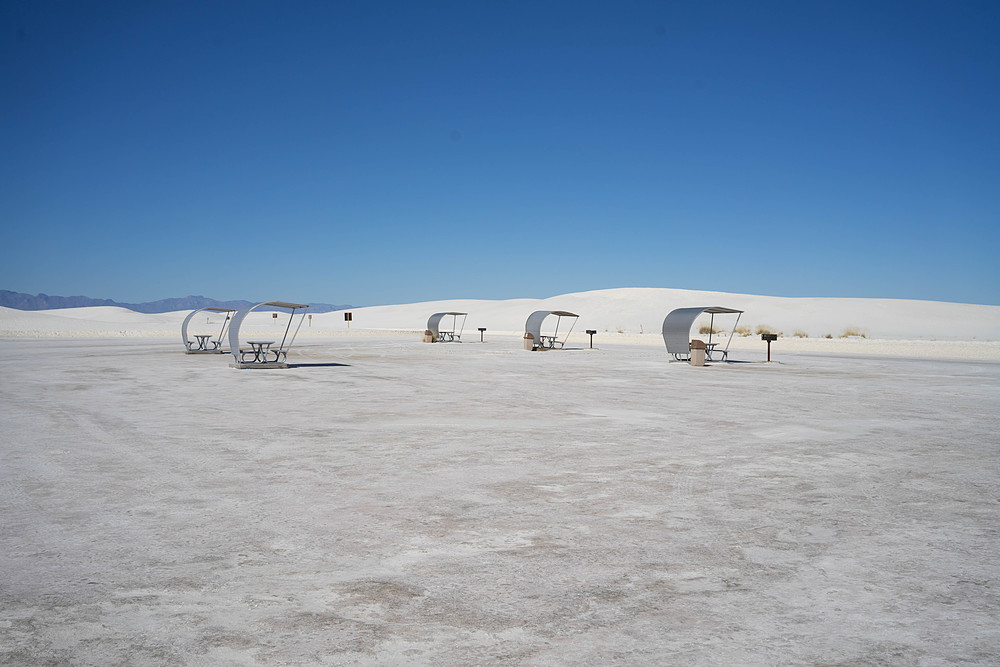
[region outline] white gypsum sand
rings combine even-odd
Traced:
[[[473,331],[480,326],[499,331],[522,331],[525,318],[534,310],[567,310],[581,315],[575,330],[593,329],[602,333],[659,334],[665,316],[676,307],[719,306],[745,310],[739,324],[754,329],[760,325],[770,325],[790,338],[797,329],[816,339],[829,334],[837,339],[848,329],[856,329],[870,338],[884,339],[951,340],[1000,340],[1000,306],[977,305],[896,299],[790,298],[655,288],[621,288],[569,294],[543,299],[515,299],[503,301],[454,300],[353,309],[351,328],[421,329],[428,316],[434,312],[455,310],[469,313],[467,328]],[[342,312],[314,315],[313,329],[345,329]],[[728,327],[736,317],[718,316],[715,327]]]
[[[517,335],[487,335],[487,343],[425,345],[416,336],[367,333],[303,337],[283,371],[230,370],[226,357],[184,355],[179,339],[2,339],[0,483],[0,664],[594,664],[879,664],[991,663],[1000,652],[999,443],[995,405],[1000,404],[1000,363],[803,354],[782,348],[779,364],[761,364],[762,349],[744,351],[744,362],[699,368],[668,362],[661,346],[604,344],[599,351],[522,352]]]
[[[595,342],[663,346],[660,330],[666,314],[675,308],[718,305],[745,310],[738,326],[751,334],[732,336],[732,350],[762,350],[757,328],[765,325],[784,334],[773,347],[776,353],[789,351],[976,359],[1000,359],[1000,307],[925,301],[875,299],[789,298],[651,288],[627,288],[576,293],[546,299],[478,300],[454,300],[352,309],[353,319],[349,327],[342,312],[313,314],[298,332],[301,338],[372,334],[382,335],[420,336],[431,313],[446,311],[468,312],[464,340],[478,339],[478,327],[486,327],[488,335],[519,335],[529,314],[535,310],[567,309],[580,315],[569,343],[579,346],[587,343],[586,329],[598,330]],[[180,324],[189,311],[146,315],[111,306],[43,311],[22,311],[0,308],[0,337],[154,337],[179,338]],[[287,321],[283,316],[274,321],[269,313],[254,312],[243,325],[246,334],[282,334]],[[220,315],[206,312],[191,323],[192,332],[217,333]],[[714,320],[725,344],[736,321],[735,316],[719,316]],[[710,321],[706,314],[696,324],[691,334],[699,338],[698,329]],[[850,331],[864,336],[843,337]],[[796,332],[810,336],[797,339]]]

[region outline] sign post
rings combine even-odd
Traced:
[[[761,335],[762,340],[767,341],[767,362],[769,363],[771,360],[770,350],[771,348],[771,342],[777,340],[778,336],[776,335],[778,334],[766,333]]]
[[[350,322],[352,321],[352,312],[345,312],[344,314],[344,318],[347,323],[347,327],[349,330],[350,326]]]

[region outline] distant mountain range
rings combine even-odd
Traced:
[[[171,298],[142,303],[122,303],[107,299],[97,299],[84,296],[65,297],[42,294],[32,295],[4,290],[0,290],[0,306],[27,311],[99,306],[112,306],[124,308],[137,312],[147,314],[199,309],[207,307],[216,307],[238,309],[254,305],[256,302],[240,300],[220,301],[202,296],[189,296],[181,298]],[[310,304],[310,312],[321,313],[350,308],[355,306],[316,303]]]

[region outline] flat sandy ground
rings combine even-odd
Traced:
[[[303,340],[287,370],[233,370],[228,357],[184,355],[177,341],[146,339],[0,340],[0,663],[22,665],[467,664],[825,664],[997,664],[1000,640],[1000,364],[993,362],[785,353],[768,365],[752,350],[736,356],[744,362],[696,368],[667,361],[664,349],[630,344],[542,353],[523,352],[517,338],[427,346],[412,338],[368,336]]]

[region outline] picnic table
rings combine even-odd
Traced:
[[[209,340],[213,334],[192,334],[197,340],[197,350],[209,350]],[[212,343],[213,347],[210,349],[218,349],[219,345],[219,341],[213,341]]]
[[[710,343],[706,343],[706,358],[710,361],[712,361],[712,355],[716,350],[719,343],[715,342]],[[727,350],[724,349],[720,351],[723,359],[725,359],[727,355]]]
[[[246,341],[251,346],[251,350],[241,350],[240,355],[240,361],[245,362],[248,355],[253,354],[253,363],[267,363],[267,356],[270,351],[270,346],[276,341]],[[275,351],[276,355],[277,360],[277,351]]]
[[[551,349],[557,347],[562,347],[562,342],[557,339],[556,336],[552,336],[540,335],[539,340],[540,347]]]

